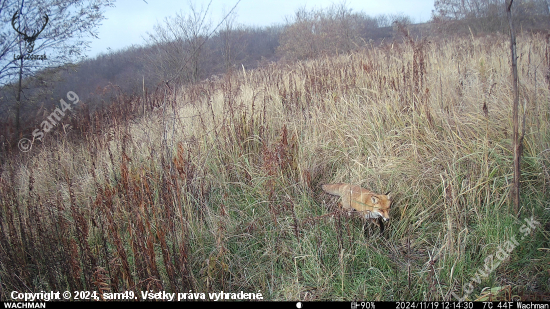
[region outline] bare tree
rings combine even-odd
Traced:
[[[439,27],[444,26],[442,30],[446,30],[452,32],[460,31],[467,32],[473,31],[475,33],[479,32],[506,31],[508,26],[506,18],[506,5],[505,0],[436,0],[434,3],[433,20],[438,22]],[[550,11],[549,7],[550,1],[546,0],[517,0],[513,7],[515,7],[514,14],[511,14],[515,24],[525,29],[539,27],[542,23],[546,28],[549,24],[548,22],[550,15]]]
[[[209,36],[212,28],[210,20],[208,18],[211,1],[205,6],[197,7],[193,2],[189,2],[189,14],[185,15],[182,11],[177,13],[175,17],[171,18],[166,18],[163,25],[159,24],[154,27],[154,33],[148,33],[147,42],[157,46],[157,54],[153,60],[159,74],[164,75],[160,78],[167,80],[170,79],[179,78],[180,73],[183,73],[187,82],[193,83],[198,81],[200,76],[201,70],[200,66],[204,43]]]
[[[236,49],[239,47],[235,44],[236,42],[236,35],[239,35],[235,30],[235,24],[236,14],[235,12],[227,16],[223,22],[222,27],[223,27],[219,34],[222,40],[222,53],[224,64],[224,68],[227,72],[233,67],[236,54]]]
[[[394,14],[390,14],[388,17],[389,20],[392,25],[396,23],[398,23],[405,26],[412,24],[413,22],[410,16],[406,15],[402,13],[396,13]]]
[[[519,96],[518,81],[517,58],[515,33],[513,25],[512,14],[511,7],[512,9],[513,0],[506,0],[506,11],[510,29],[510,42],[512,71],[512,83],[514,96],[513,107],[513,148],[514,158],[513,181],[511,193],[514,215],[519,215],[520,195],[520,163],[522,152],[522,148],[525,131],[525,109],[522,126],[522,133],[519,137]]]
[[[411,23],[410,17],[400,14],[371,17],[362,12],[353,12],[345,3],[335,4],[325,9],[315,9],[307,10],[303,8],[298,9],[292,18],[288,18],[283,32],[280,37],[280,44],[278,51],[281,56],[293,59],[304,59],[316,57],[320,54],[328,54],[347,53],[360,47],[370,39],[384,38],[386,31],[382,28],[391,26],[396,21],[406,25]]]
[[[198,8],[193,2],[189,2],[190,13],[186,15],[181,12],[176,14],[175,18],[165,18],[164,25],[160,24],[156,25],[153,33],[148,33],[146,39],[147,42],[156,48],[156,52],[146,56],[147,60],[156,68],[156,73],[161,79],[169,81],[185,79],[183,81],[192,83],[196,82],[200,79],[202,71],[201,63],[206,59],[204,54],[206,41],[220,28],[222,24],[235,10],[240,0],[236,3],[219,24],[213,28],[208,18],[211,1],[205,6]]]
[[[376,15],[377,26],[380,27],[390,27],[392,24],[392,22],[389,16],[385,14],[381,14],[377,16]]]
[[[304,8],[301,8],[296,11],[293,19],[288,19],[286,27],[280,38],[279,52],[292,59],[305,59],[313,57],[319,53],[320,49],[318,37],[322,35],[322,31],[320,28],[320,16],[318,12],[312,11],[308,11]]]
[[[287,20],[287,25],[281,37],[279,52],[292,59],[304,59],[314,57],[320,54],[325,54],[346,53],[352,50],[361,44],[361,31],[364,31],[363,26],[364,17],[357,13],[352,13],[351,9],[347,8],[345,3],[331,6],[327,9],[313,9],[309,11],[303,8],[296,11],[294,18]]]
[[[20,115],[24,93],[23,79],[34,75],[37,71],[59,67],[83,59],[85,50],[89,47],[88,35],[95,36],[97,27],[103,19],[102,8],[113,5],[115,0],[0,0],[0,51],[0,85],[11,84],[17,81],[15,112],[16,131],[20,130]]]

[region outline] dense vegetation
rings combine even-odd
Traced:
[[[262,65],[255,69],[232,69],[226,74],[183,86],[164,84],[147,93],[130,94],[115,88],[109,105],[98,109],[81,103],[64,122],[73,129],[57,126],[28,152],[9,152],[0,168],[0,297],[9,300],[9,291],[94,290],[100,292],[144,291],[197,292],[261,292],[266,300],[427,300],[484,299],[490,290],[492,299],[547,299],[550,286],[549,228],[550,138],[550,38],[540,33],[522,33],[518,38],[521,98],[526,125],[522,164],[522,207],[519,216],[512,215],[508,196],[512,179],[510,53],[508,37],[499,34],[448,38],[413,39],[402,27],[399,39],[330,55]],[[321,183],[352,182],[381,193],[391,190],[396,197],[386,232],[381,236],[371,224],[337,210],[336,199],[322,192]]]

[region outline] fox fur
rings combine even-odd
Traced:
[[[329,194],[341,197],[341,200],[339,204],[343,209],[351,211],[355,210],[363,215],[365,219],[368,219],[379,225],[382,233],[384,228],[383,221],[386,222],[390,219],[389,212],[392,202],[391,197],[389,192],[385,194],[377,194],[371,191],[356,185],[341,183],[337,183],[335,184],[328,184],[322,185],[322,189]]]

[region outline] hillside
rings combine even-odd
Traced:
[[[3,286],[1,298],[6,300],[8,291],[83,290],[106,292],[140,291],[261,293],[266,300],[437,300],[476,299],[492,288],[494,299],[549,299],[550,282],[549,229],[550,138],[548,61],[549,41],[537,34],[518,37],[521,92],[527,119],[522,166],[522,208],[519,218],[513,217],[508,199],[512,174],[511,131],[512,92],[510,84],[509,43],[507,36],[494,36],[412,41],[382,44],[346,54],[289,63],[270,64],[253,70],[240,70],[193,85],[178,87],[162,86],[146,97],[117,94],[108,110],[89,115],[76,109],[71,131],[57,126],[41,143],[0,167],[0,274]],[[321,183],[351,182],[381,193],[391,190],[395,197],[390,222],[381,236],[374,225],[336,210],[337,200],[320,190]]]

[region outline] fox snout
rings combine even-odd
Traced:
[[[389,214],[378,211],[373,211],[371,212],[369,211],[364,214],[365,219],[381,219],[385,222],[389,221]]]
[[[381,218],[384,222],[388,222],[390,219],[389,213],[387,212],[382,212],[384,213],[380,213],[380,216]]]
[[[377,214],[379,215],[377,216],[385,222],[388,222],[390,218],[389,217],[389,216],[381,214]]]

